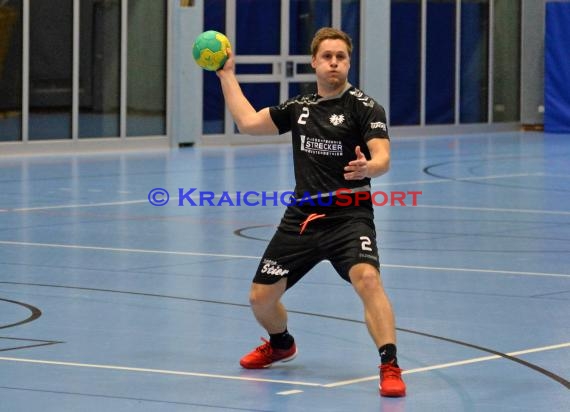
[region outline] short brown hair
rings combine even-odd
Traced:
[[[338,39],[343,41],[346,43],[349,56],[351,55],[352,51],[352,41],[349,35],[343,31],[335,28],[329,27],[323,27],[316,32],[313,38],[311,45],[311,53],[314,58],[317,53],[319,47],[322,41],[329,39]]]

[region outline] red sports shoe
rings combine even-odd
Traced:
[[[293,343],[292,347],[288,349],[279,349],[273,348],[268,340],[261,338],[264,343],[240,359],[240,364],[241,366],[248,369],[260,369],[270,367],[273,363],[280,362],[286,362],[295,358],[297,354],[297,349],[295,343]]]
[[[390,397],[402,397],[406,395],[406,386],[404,382],[401,377],[401,369],[389,363],[380,365],[380,377],[379,390],[381,396]]]

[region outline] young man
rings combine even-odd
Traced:
[[[227,105],[241,133],[263,135],[291,132],[296,183],[295,194],[261,260],[250,290],[250,304],[256,319],[269,334],[270,339],[240,360],[241,367],[253,369],[269,367],[272,363],[292,360],[297,354],[296,342],[287,330],[287,312],[281,301],[281,296],[321,260],[329,260],[340,276],[352,284],[363,303],[367,328],[380,353],[380,395],[396,397],[405,396],[406,389],[396,357],[395,321],[391,305],[381,282],[372,204],[370,198],[370,179],[387,173],[390,162],[390,141],[387,133],[385,110],[371,98],[347,82],[353,42],[345,32],[331,28],[322,28],[315,35],[311,44],[312,66],[316,73],[317,93],[298,96],[276,106],[255,110],[244,95],[235,76],[235,62],[231,51],[223,68],[217,71]]]

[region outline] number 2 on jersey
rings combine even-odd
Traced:
[[[303,106],[301,115],[299,116],[298,123],[299,124],[305,125],[306,124],[306,120],[309,116],[309,111],[308,107],[304,107]]]

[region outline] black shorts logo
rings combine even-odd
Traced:
[[[262,267],[260,271],[263,275],[264,274],[275,276],[284,276],[289,273],[289,270],[287,269],[282,268],[276,261],[268,259],[264,259],[262,262]]]

